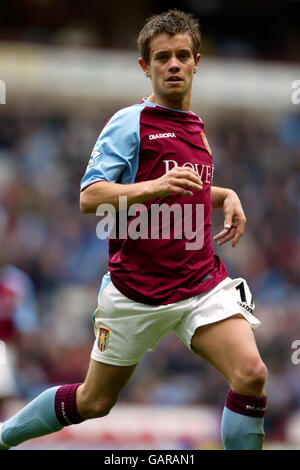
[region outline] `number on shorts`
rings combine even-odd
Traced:
[[[246,297],[244,284],[242,281],[237,287],[236,285],[236,289],[240,291],[241,300],[242,304],[244,302],[246,302]]]
[[[245,303],[248,304],[246,297],[244,282],[241,282],[236,288],[240,293],[241,301],[243,305]],[[251,294],[251,298],[250,303],[249,305],[252,310],[254,307],[253,297]]]

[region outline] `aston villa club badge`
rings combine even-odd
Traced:
[[[109,334],[110,330],[104,327],[99,327],[98,336],[98,347],[101,352],[106,350],[108,348],[109,338]]]
[[[201,132],[201,136],[203,140],[205,146],[210,155],[212,155],[212,152],[210,147],[206,136],[204,132]]]

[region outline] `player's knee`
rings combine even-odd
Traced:
[[[263,389],[266,383],[267,377],[267,369],[265,365],[262,361],[259,361],[253,368],[251,371],[250,376],[250,383],[253,387],[259,389],[257,390]]]
[[[241,370],[237,373],[234,382],[234,389],[239,392],[247,394],[260,395],[263,391],[266,383],[267,377],[267,369],[264,363],[259,359],[255,359],[243,365]]]

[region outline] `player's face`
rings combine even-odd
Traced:
[[[191,97],[191,93],[193,74],[197,71],[200,55],[198,54],[195,61],[193,50],[192,37],[187,33],[179,33],[173,36],[166,33],[160,33],[151,40],[150,47],[150,59],[147,65],[141,58],[139,62],[144,71],[151,79],[153,89],[153,93],[149,99],[159,104],[180,109],[189,109]]]

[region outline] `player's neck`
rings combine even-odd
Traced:
[[[173,100],[157,94],[156,93],[152,93],[148,99],[146,100],[162,106],[183,111],[189,111],[190,109],[190,103],[191,101],[190,97],[186,96],[183,100]]]

